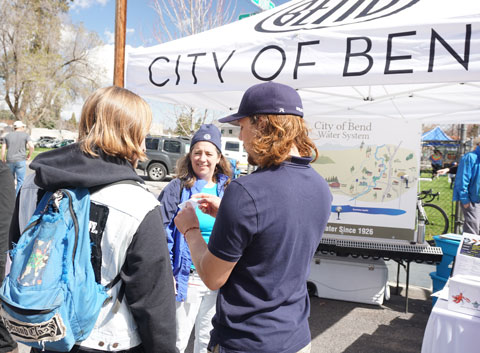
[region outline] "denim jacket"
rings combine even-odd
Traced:
[[[472,203],[480,203],[480,146],[478,146],[475,150],[464,155],[461,160],[458,167],[455,179],[455,183],[453,191],[453,201],[459,201],[463,204]]]
[[[178,205],[182,202],[190,199],[193,194],[200,193],[207,182],[203,180],[197,180],[192,188],[181,188],[182,183],[180,179],[176,178],[169,183],[162,191],[158,199],[160,200],[164,226],[166,234],[173,274],[176,280],[177,290],[176,301],[184,301],[187,296],[188,280],[192,263],[190,251],[187,243],[183,235],[176,227],[174,223],[174,218],[179,210]],[[222,174],[217,174],[217,189],[219,197],[222,198],[228,177]]]

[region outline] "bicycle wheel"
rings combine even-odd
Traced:
[[[430,238],[436,235],[444,234],[448,232],[449,224],[448,216],[442,208],[437,205],[428,203],[423,205],[426,214],[425,227],[425,238]]]

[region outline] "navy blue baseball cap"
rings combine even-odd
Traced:
[[[237,113],[218,120],[222,123],[226,123],[239,124],[235,121],[245,117],[263,114],[286,115],[293,115],[303,117],[303,105],[300,97],[297,91],[292,87],[282,84],[270,81],[265,83],[258,84],[251,87],[246,90],[243,96]]]
[[[203,124],[195,133],[191,140],[190,151],[196,143],[200,141],[207,141],[215,145],[220,152],[221,150],[221,133],[219,129],[215,125],[211,124]]]

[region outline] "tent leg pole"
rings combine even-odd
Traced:
[[[399,285],[400,269],[400,263],[398,260],[397,265],[397,273],[396,290],[396,295],[399,295]]]

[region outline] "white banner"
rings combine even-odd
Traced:
[[[460,0],[453,2],[449,0],[296,0],[249,18],[199,34],[148,48],[139,48],[129,52],[126,74],[126,87],[145,97],[167,102],[225,111],[236,109],[245,89],[256,83],[272,80],[290,85],[298,90],[304,101],[306,117],[323,116],[356,118],[362,116],[420,119],[426,122],[479,122],[478,102],[480,74],[480,1]]]
[[[276,80],[298,88],[406,83],[451,82],[479,81],[480,77],[480,2],[467,0],[454,1],[424,0],[346,1],[303,0],[286,3],[282,6],[250,18],[200,34],[149,48],[131,51],[128,59],[127,86],[141,94],[152,95],[201,91],[243,90],[253,84],[263,81]]]

